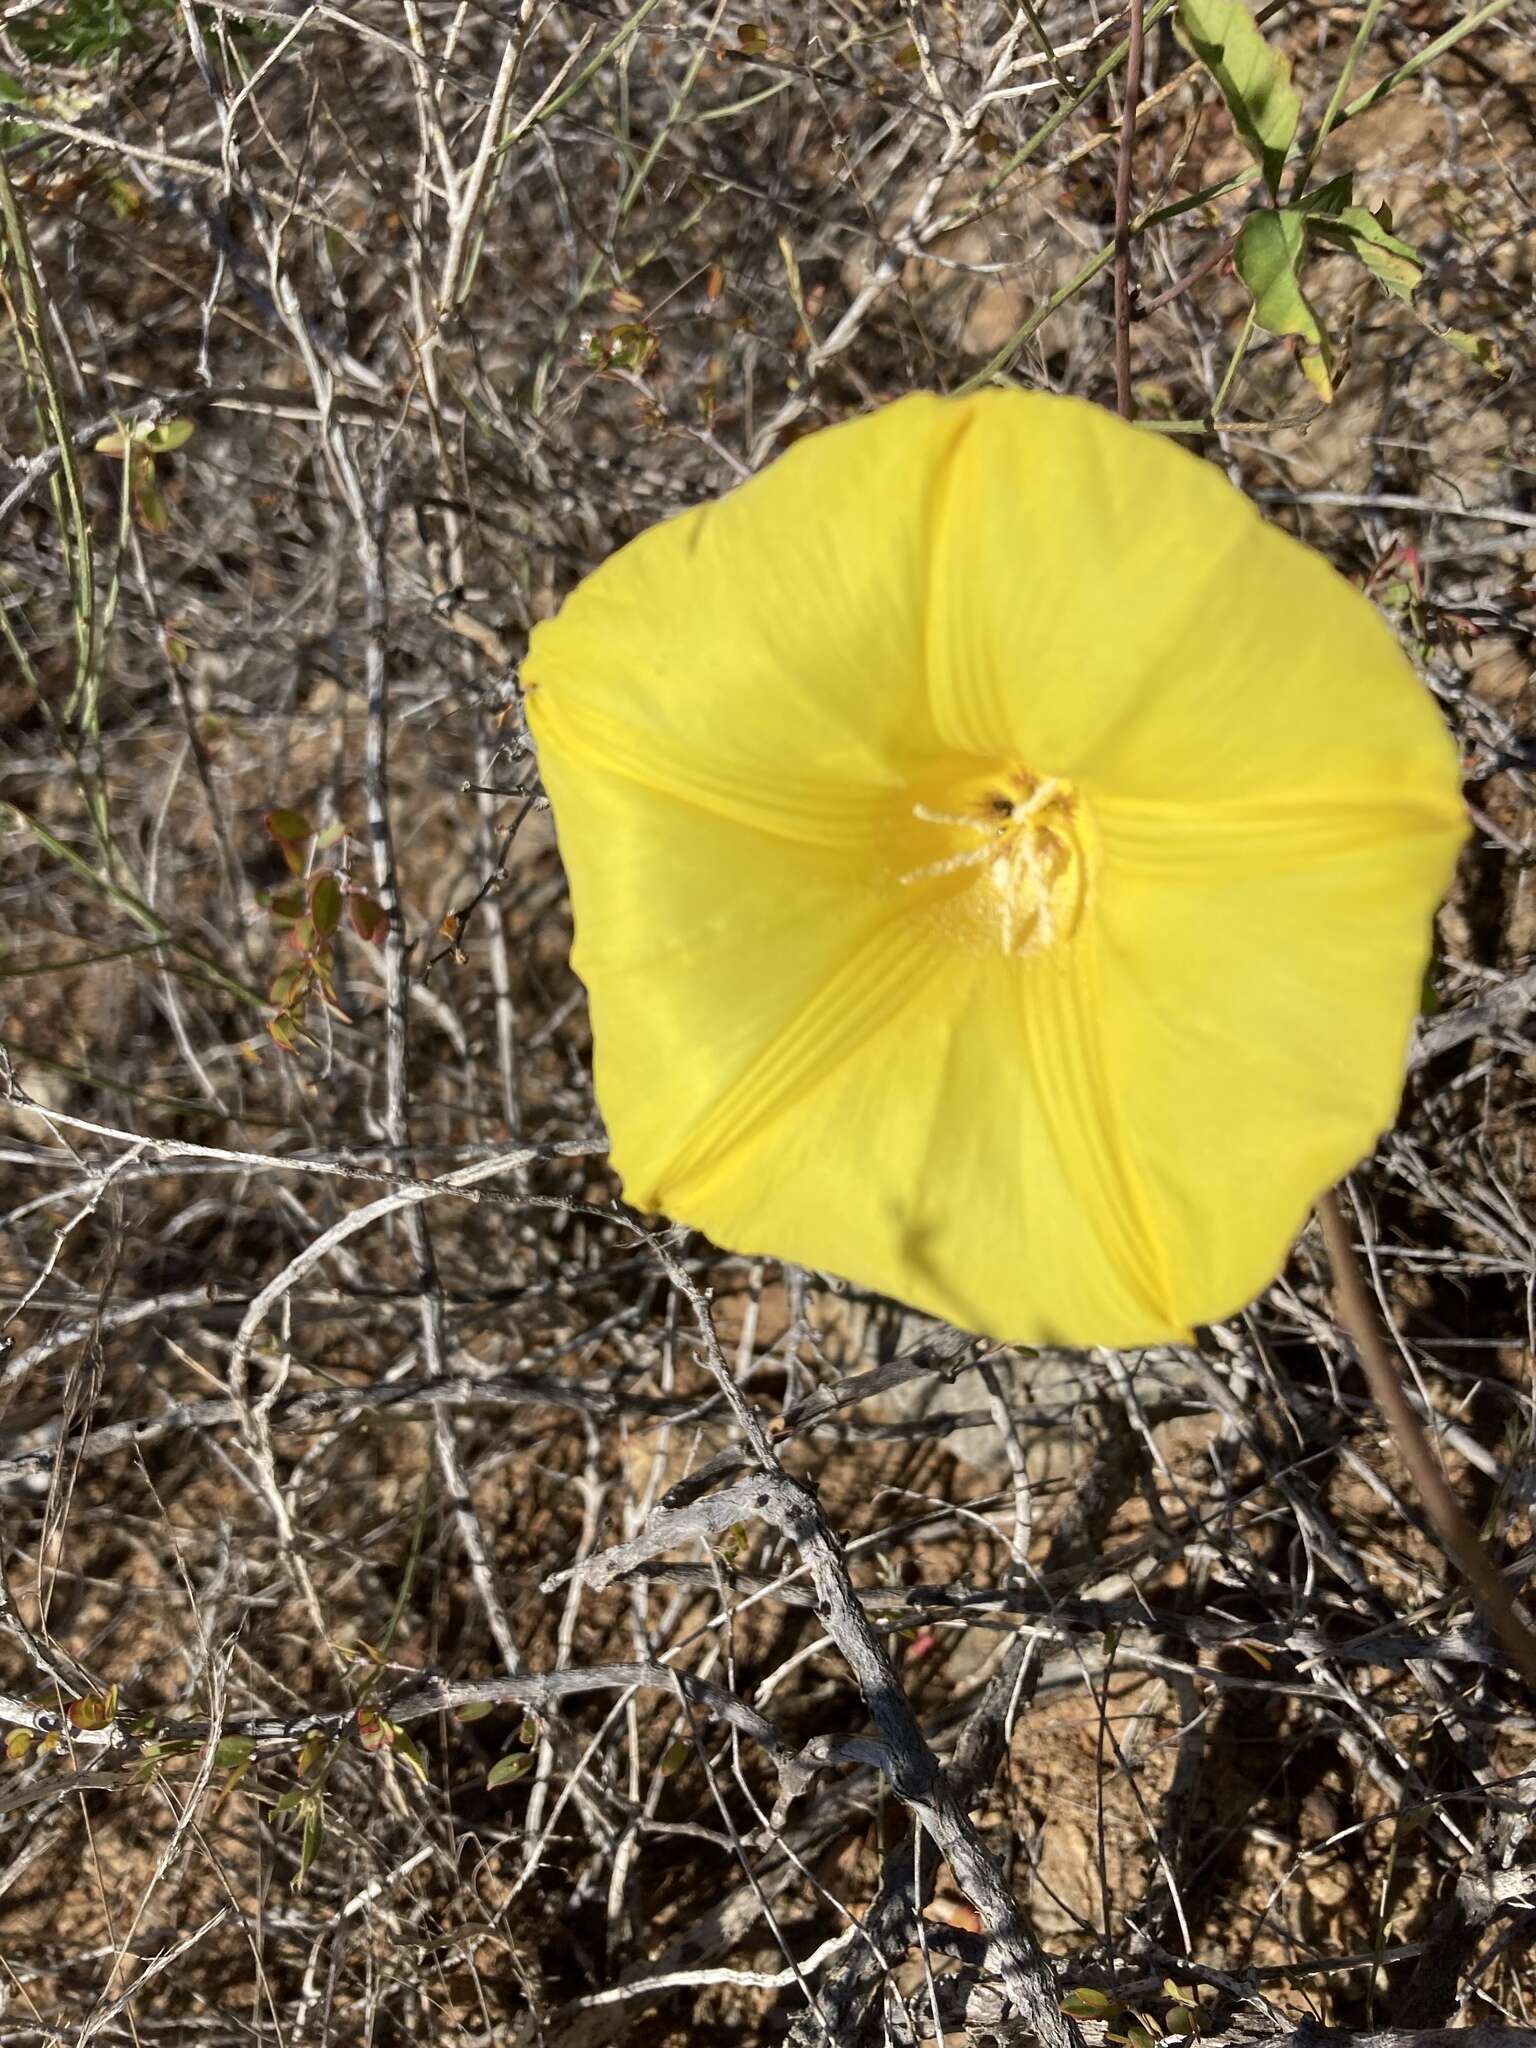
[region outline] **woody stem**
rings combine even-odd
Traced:
[[[1454,1494],[1406,1392],[1381,1321],[1369,1295],[1336,1192],[1329,1191],[1318,1202],[1317,1212],[1332,1272],[1338,1313],[1357,1353],[1372,1394],[1404,1460],[1440,1544],[1462,1573],[1485,1617],[1530,1687],[1536,1690],[1536,1638]]]

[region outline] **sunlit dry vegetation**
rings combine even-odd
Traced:
[[[621,541],[752,473],[796,438],[902,393],[1000,379],[1114,403],[1114,186],[1128,165],[1129,380],[1141,421],[1194,446],[1383,607],[1461,747],[1473,830],[1437,939],[1400,1122],[1352,1183],[1351,1228],[1446,1469],[1517,1594],[1536,1556],[1530,1099],[1533,155],[1536,19],[1528,2],[1267,6],[1262,33],[1291,64],[1310,190],[1351,177],[1311,225],[1285,227],[1210,69],[1148,0],[1139,105],[1121,158],[1129,17],[1113,5],[512,0],[21,0],[0,10],[0,1324],[0,2044],[885,2042],[1100,2038],[1144,2048],[1163,2033],[1529,2022],[1536,1734],[1529,1693],[1440,1551],[1341,1332],[1315,1232],[1252,1310],[1185,1347],[1115,1355],[991,1347],[814,1274],[729,1255],[623,1208],[606,1161],[564,878],[516,688],[529,629]],[[1258,279],[1243,224],[1264,210],[1294,268]]]

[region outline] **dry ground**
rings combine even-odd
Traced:
[[[669,1547],[605,1590],[550,1575],[639,1530],[667,1490],[740,1442],[693,1325],[687,1288],[710,1288],[724,1356],[822,1502],[933,1751],[963,1775],[981,1836],[1061,1975],[1164,2027],[1186,1991],[1209,2020],[1310,2014],[1348,2026],[1531,2018],[1536,1718],[1433,1544],[1335,1325],[1315,1240],[1250,1312],[1185,1353],[979,1355],[961,1337],[806,1275],[638,1235],[612,1211],[561,869],[546,815],[528,807],[513,676],[530,625],[619,541],[767,460],[789,438],[917,385],[952,390],[980,371],[1111,400],[1109,269],[1066,292],[1109,237],[1121,73],[1087,90],[1124,20],[1074,0],[1026,14],[1005,6],[456,5],[97,5],[7,9],[0,60],[19,118],[0,135],[37,272],[37,327],[10,235],[0,605],[0,997],[15,1098],[1,1110],[0,1684],[18,1721],[119,1688],[117,1732],[13,1757],[0,1783],[0,2048],[34,2042],[661,2043],[984,2039],[993,2022],[974,1911],[941,1865],[910,1915],[911,1822],[869,1763],[845,1757],[783,1810],[764,1745],[672,1687],[685,1672],[753,1705],[789,1745],[861,1734],[867,1714],[788,1543],[757,1521]],[[1428,264],[1415,308],[1372,294],[1339,258],[1314,283],[1349,362],[1337,404],[1321,410],[1282,345],[1259,335],[1222,394],[1245,300],[1220,263],[1135,326],[1138,397],[1386,604],[1458,733],[1476,829],[1447,909],[1401,1124],[1357,1178],[1359,1235],[1452,1476],[1517,1585],[1532,1547],[1531,842],[1533,11],[1514,3],[1328,140],[1322,171],[1352,170]],[[276,806],[346,829],[326,857],[367,882],[388,847],[403,944],[339,943],[335,1017],[295,1056],[267,1036],[283,860],[261,821]],[[1172,204],[1242,169],[1230,122],[1163,23],[1153,25],[1134,167],[1138,207]],[[1137,236],[1133,267],[1151,301],[1218,248],[1252,195],[1233,191]],[[1269,14],[1316,122],[1362,14],[1286,0]],[[1354,91],[1388,78],[1463,15],[1431,0],[1375,9]],[[152,460],[163,508],[124,505],[124,460],[93,449],[115,418],[196,428]],[[388,1177],[480,1168],[500,1200],[391,1201]],[[398,1713],[422,1760],[360,1742],[369,1707]],[[492,1711],[446,1711],[434,1680],[478,1682]],[[1491,370],[1437,338],[1450,325],[1498,351]]]

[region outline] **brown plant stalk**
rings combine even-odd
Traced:
[[[1407,1395],[1377,1312],[1370,1299],[1337,1194],[1331,1190],[1320,1199],[1317,1212],[1332,1273],[1339,1316],[1355,1348],[1373,1397],[1402,1455],[1440,1545],[1461,1572],[1490,1625],[1527,1682],[1536,1691],[1536,1639],[1452,1489]]]

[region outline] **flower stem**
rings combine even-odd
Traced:
[[[1144,26],[1143,0],[1131,0],[1127,60],[1115,197],[1114,252],[1114,339],[1117,410],[1127,420],[1133,419],[1135,407],[1131,383],[1130,340],[1131,316],[1130,237],[1133,151],[1141,82]]]
[[[1536,1691],[1536,1638],[1454,1494],[1407,1395],[1379,1316],[1370,1299],[1336,1192],[1329,1191],[1318,1202],[1317,1212],[1333,1276],[1337,1310],[1357,1353],[1371,1391],[1409,1471],[1440,1544],[1464,1576],[1486,1618],[1528,1684]]]

